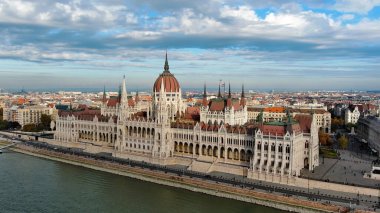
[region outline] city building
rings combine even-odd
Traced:
[[[54,108],[43,106],[35,105],[33,106],[13,106],[9,108],[4,108],[3,111],[3,119],[6,120],[14,122],[18,122],[22,127],[27,124],[38,124],[40,121],[42,114],[50,115],[54,121],[58,115],[58,111]]]
[[[248,107],[248,120],[252,121],[256,121],[261,113],[265,122],[274,121],[282,121],[286,118],[287,112],[291,114],[293,118],[294,117],[299,114],[306,115],[310,115],[315,114],[316,124],[319,129],[329,134],[331,130],[331,113],[324,109],[318,108],[320,109],[304,109],[296,108],[274,107],[260,107],[262,108],[254,107]]]
[[[360,113],[358,106],[352,105],[347,108],[346,109],[344,115],[345,120],[345,124],[346,124],[350,123],[355,124],[357,123],[359,119],[361,114]]]
[[[378,154],[380,151],[380,118],[378,117],[373,116],[369,116],[365,117],[360,117],[357,123],[357,136],[360,141],[361,142],[366,143],[372,148],[374,152]]]
[[[200,121],[205,123],[219,125],[226,123],[230,125],[241,125],[245,124],[248,120],[247,108],[245,100],[244,89],[243,86],[240,100],[232,98],[231,93],[230,84],[229,87],[228,97],[222,97],[220,88],[220,84],[217,98],[212,99],[209,101],[207,100],[206,85],[204,91],[204,95],[201,110]]]
[[[105,101],[101,110],[89,109],[62,112],[52,127],[56,128],[54,138],[57,142],[68,145],[83,144],[94,147],[100,152],[110,152],[114,156],[165,165],[181,165],[190,170],[202,172],[210,172],[215,171],[243,175],[248,177],[288,183],[300,174],[301,168],[312,170],[319,165],[318,132],[315,114],[306,115],[300,114],[293,116],[287,113],[285,121],[272,121],[266,122],[261,113],[257,122],[249,122],[243,89],[240,99],[232,99],[230,90],[225,98],[219,93],[216,98],[207,100],[206,87],[204,91],[203,102],[200,108],[194,106],[186,107],[182,98],[181,87],[174,75],[169,70],[169,65],[166,57],[163,73],[159,75],[154,84],[152,91],[153,95],[150,107],[136,107],[137,103],[128,98],[125,77],[122,83],[121,91],[119,96]]]

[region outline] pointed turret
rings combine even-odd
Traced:
[[[139,93],[137,90],[135,98],[135,102],[136,104],[140,101],[139,98]]]
[[[230,82],[229,84],[229,89],[227,101],[227,107],[231,108],[233,104],[232,105],[232,100],[231,89]]]
[[[102,100],[103,104],[105,104],[107,100],[106,99],[106,94],[105,87],[104,85],[103,96]]]
[[[208,103],[207,99],[206,84],[204,84],[204,88],[203,99],[202,103],[204,107],[205,106],[206,107]]]
[[[167,50],[166,52],[165,61],[164,70],[165,72],[169,72],[169,67],[167,55]]]
[[[127,95],[126,82],[125,75],[124,75],[122,84],[121,89],[121,101],[120,103],[125,106],[128,106],[128,99]]]
[[[229,98],[233,97],[231,95],[231,87],[229,82],[229,87],[228,98]]]
[[[219,84],[218,97],[219,98],[223,97],[221,96],[221,92],[220,83]]]
[[[240,105],[244,107],[246,104],[245,94],[244,89],[244,83],[242,86],[242,90],[240,102]]]
[[[121,85],[119,85],[118,96],[118,101],[120,105],[121,103]]]

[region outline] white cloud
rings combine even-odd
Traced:
[[[112,28],[116,26],[125,26],[138,23],[138,17],[124,5],[120,3],[118,4],[107,3],[107,4],[95,1],[70,0],[66,2],[55,2],[51,0],[41,0],[37,1],[23,0],[0,0],[0,20],[3,22],[12,23],[35,24],[39,25],[56,26],[68,28],[98,28],[102,27],[108,28]]]
[[[238,20],[253,21],[258,21],[258,18],[256,14],[252,8],[248,6],[240,6],[236,8],[233,8],[229,6],[224,6],[220,11],[220,16],[223,18],[233,18]]]
[[[336,4],[334,5],[332,9],[335,9],[339,11],[346,12],[350,12],[362,14],[365,14],[372,10],[375,7],[380,5],[380,0],[336,0]]]
[[[344,21],[346,21],[351,20],[355,18],[355,15],[353,14],[345,14],[341,15],[338,19]]]
[[[162,34],[161,32],[147,31],[132,31],[125,33],[116,35],[115,37],[120,39],[121,38],[125,38],[137,40],[154,40],[158,39],[161,35]]]

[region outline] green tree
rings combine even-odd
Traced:
[[[341,135],[343,136],[340,136],[338,140],[339,144],[342,149],[347,149],[349,141],[347,137],[345,135]]]
[[[3,121],[3,108],[0,108],[0,121]]]
[[[40,129],[41,127],[42,129],[43,130],[48,130],[50,129],[50,125],[51,121],[52,120],[50,115],[44,114],[42,114],[41,117],[40,121],[41,121]]]
[[[351,131],[351,129],[353,126],[355,130],[356,128],[356,124],[351,123],[347,123],[346,126],[347,130],[350,131]]]
[[[0,130],[4,130],[8,129],[8,121],[2,120],[0,120]]]

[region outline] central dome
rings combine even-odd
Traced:
[[[164,69],[163,73],[159,75],[159,76],[156,80],[153,87],[153,91],[158,92],[160,91],[162,82],[163,82],[165,92],[179,92],[180,88],[180,86],[177,80],[171,72],[170,74],[169,67],[167,58],[167,54],[166,53],[166,57]]]

